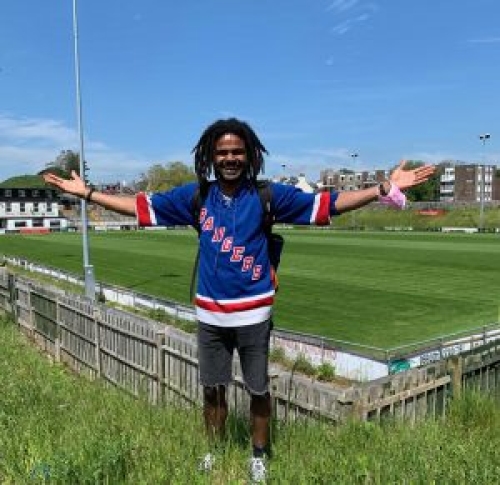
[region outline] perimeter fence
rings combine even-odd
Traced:
[[[368,381],[387,376],[395,372],[412,367],[416,367],[461,353],[500,337],[500,326],[497,322],[464,331],[445,335],[430,339],[388,348],[383,348],[367,345],[275,327],[272,336],[271,347],[282,349],[289,361],[304,357],[315,367],[325,364],[332,366],[337,376],[354,381]],[[181,304],[175,301],[139,292],[107,283],[97,282],[98,300],[138,310],[150,316],[158,312],[167,314],[174,328],[185,322],[195,322],[195,312],[192,306]],[[84,287],[85,282],[82,276],[21,258],[4,256],[4,261],[10,265],[21,268],[26,271],[43,275],[77,287]]]
[[[153,404],[168,405],[172,403],[201,406],[202,390],[198,378],[198,359],[196,337],[180,330],[131,313],[93,302],[84,297],[22,277],[3,267],[0,271],[0,309],[9,315],[20,331],[55,360],[92,379],[99,378],[136,396],[145,398]],[[471,389],[496,395],[500,393],[500,343],[496,340],[477,345],[467,352],[392,375],[364,382],[351,382],[347,384],[326,383],[271,365],[271,392],[275,419],[287,421],[303,418],[312,418],[342,423],[351,419],[378,420],[388,416],[413,422],[427,416],[436,418],[445,416],[450,399],[461,394],[464,389]],[[228,391],[231,411],[247,414],[250,400],[242,382],[238,361],[234,360],[235,378]]]

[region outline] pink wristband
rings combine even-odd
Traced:
[[[395,184],[391,182],[391,188],[387,196],[379,196],[378,201],[385,205],[389,205],[398,209],[404,209],[406,201],[406,197]]]

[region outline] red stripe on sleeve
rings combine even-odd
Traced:
[[[328,225],[330,222],[330,193],[326,192],[321,192],[323,193],[318,194],[320,198],[319,205],[315,220],[315,225]]]
[[[136,210],[138,222],[140,226],[151,226],[152,224],[150,213],[150,208],[148,200],[146,194],[141,192],[142,193],[137,194],[136,199]]]

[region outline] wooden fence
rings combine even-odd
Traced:
[[[55,360],[92,379],[99,378],[136,396],[144,397],[154,404],[182,403],[188,405],[201,405],[202,391],[198,378],[198,366],[196,337],[169,326],[120,310],[91,302],[83,297],[39,284],[13,274],[3,267],[0,271],[0,309],[11,315],[18,328]],[[284,420],[311,417],[341,423],[350,419],[379,420],[390,417],[414,422],[424,417],[445,417],[449,399],[468,389],[500,395],[500,342],[493,341],[460,355],[373,381],[353,384],[348,387],[324,383],[271,365],[271,391],[275,419]],[[238,361],[234,360],[235,379],[229,390],[229,405],[234,412],[248,413],[249,399],[242,381]]]

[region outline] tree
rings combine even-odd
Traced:
[[[64,178],[69,178],[71,173],[73,170],[80,175],[80,161],[79,154],[74,152],[71,150],[62,150],[55,160],[47,163],[44,172],[49,170]],[[89,182],[88,177],[88,165],[86,161],[84,161],[84,173],[83,177],[88,185]]]
[[[405,191],[407,197],[409,201],[417,202],[422,201],[435,201],[439,199],[440,181],[440,174],[438,169],[435,174],[426,182],[417,186],[410,188]],[[423,161],[409,160],[405,166],[405,170],[410,170],[426,164]]]
[[[169,190],[175,187],[183,185],[188,182],[195,181],[197,178],[195,172],[189,167],[181,162],[178,161],[165,164],[166,165],[156,164],[152,165],[147,171],[141,175],[140,180],[136,185],[139,190],[149,191],[152,192]]]

